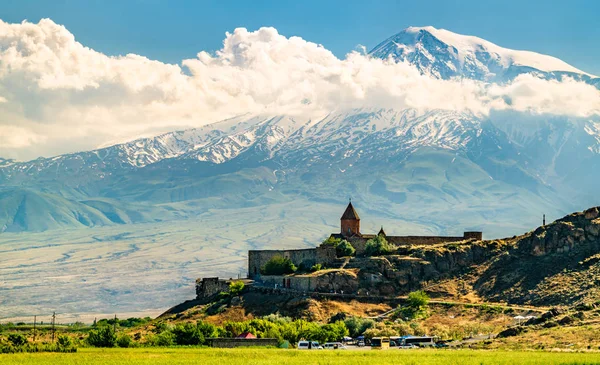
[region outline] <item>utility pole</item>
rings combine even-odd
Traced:
[[[35,343],[36,337],[36,317],[34,314],[34,319],[33,334],[33,340]]]
[[[57,313],[53,312],[52,319],[52,342],[56,341],[55,340],[55,322],[56,314]]]

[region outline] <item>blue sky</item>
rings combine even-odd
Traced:
[[[0,19],[10,22],[20,22],[25,19],[35,22],[46,16],[65,26],[85,45],[107,54],[135,53],[166,62],[177,63],[186,58],[193,58],[199,50],[213,51],[220,48],[225,32],[241,26],[253,30],[263,26],[273,26],[282,34],[288,36],[296,35],[310,41],[322,44],[340,58],[360,44],[370,48],[391,35],[409,26],[431,25],[463,34],[476,35],[508,48],[525,49],[553,55],[587,72],[600,75],[600,21],[600,1],[591,0],[553,1],[473,1],[469,0],[389,1],[271,1],[215,1],[103,0],[73,1],[69,0],[37,1],[33,0],[3,0],[0,6]]]

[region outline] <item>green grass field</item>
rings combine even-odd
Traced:
[[[308,351],[269,349],[239,349],[173,348],[107,349],[96,349],[84,348],[73,354],[53,353],[28,353],[0,355],[0,365],[25,364],[125,364],[129,365],[146,364],[200,364],[204,365],[253,364],[288,364],[292,365],[329,364],[365,364],[372,365],[385,364],[404,365],[413,364],[456,365],[505,364],[537,364],[541,365],[562,364],[600,364],[600,353],[579,353],[500,351],[466,350],[424,350],[348,351]]]

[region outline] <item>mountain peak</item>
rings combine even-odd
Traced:
[[[555,57],[534,52],[508,49],[478,37],[458,34],[444,29],[438,29],[432,26],[423,27],[409,27],[389,38],[375,47],[370,53],[375,57],[386,59],[390,57],[397,61],[406,61],[417,66],[421,72],[440,78],[447,79],[453,77],[466,77],[486,81],[508,81],[523,73],[533,73],[552,74],[544,76],[555,77],[564,74],[581,77],[587,79],[596,77],[578,69]]]

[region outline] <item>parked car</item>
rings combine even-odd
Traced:
[[[327,342],[329,343],[325,343],[323,346],[324,349],[346,349],[346,346],[339,342]]]
[[[363,340],[358,340],[357,342],[357,346],[360,347],[364,347],[365,345],[365,341]]]
[[[299,341],[297,347],[298,349],[303,350],[319,350],[323,349],[323,347],[319,345],[320,344],[316,341]]]

